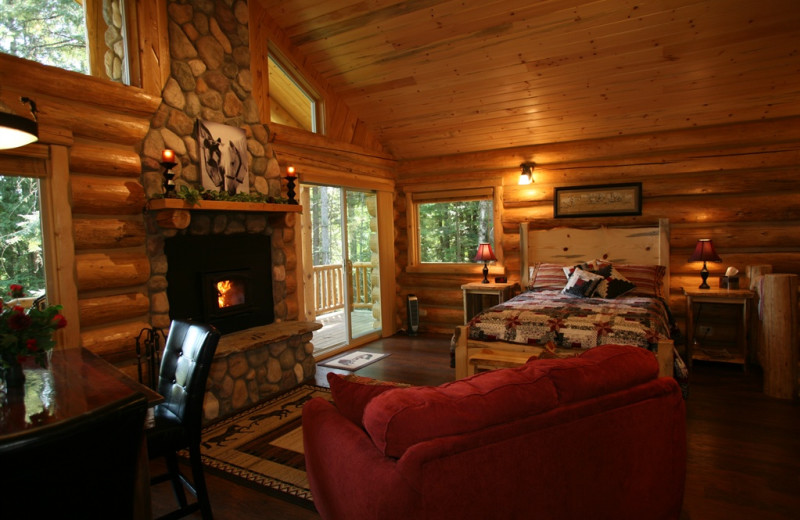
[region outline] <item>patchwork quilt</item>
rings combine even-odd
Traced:
[[[615,299],[589,298],[576,297],[556,291],[531,292],[527,291],[478,315],[469,322],[469,338],[485,341],[502,341],[543,346],[553,342],[557,348],[584,349],[605,344],[619,344],[634,345],[656,351],[659,339],[668,339],[670,335],[670,325],[668,313],[662,299],[634,296]]]

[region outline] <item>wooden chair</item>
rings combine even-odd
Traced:
[[[136,497],[136,484],[142,446],[144,422],[147,408],[147,400],[143,394],[135,394],[107,406],[63,422],[31,429],[2,439],[0,446],[0,513],[3,518],[31,518],[132,519]]]
[[[166,341],[159,371],[158,392],[165,398],[164,402],[156,406],[154,412],[154,427],[147,430],[148,452],[151,459],[164,457],[167,468],[167,473],[153,477],[151,483],[170,481],[180,508],[160,518],[165,519],[179,518],[199,510],[204,520],[211,520],[212,514],[203,472],[200,449],[203,402],[208,374],[220,336],[219,332],[212,326],[184,321],[173,320]],[[188,448],[193,482],[189,481],[181,472],[178,465],[177,451]],[[197,498],[196,502],[187,504],[184,486]]]

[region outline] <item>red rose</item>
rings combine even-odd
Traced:
[[[12,310],[14,311],[8,319],[8,326],[11,330],[20,331],[24,330],[30,326],[32,320],[24,311],[21,307],[16,307]]]
[[[32,338],[27,340],[26,344],[26,348],[30,351],[35,353],[38,349],[37,342],[35,338]]]
[[[59,313],[54,316],[52,321],[57,329],[61,329],[67,326],[67,321],[65,317]]]
[[[17,298],[24,297],[24,289],[22,285],[16,284],[11,284],[9,287],[9,291],[10,295],[14,298]]]

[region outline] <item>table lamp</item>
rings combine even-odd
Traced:
[[[699,239],[695,249],[688,262],[703,262],[703,267],[700,272],[702,280],[702,284],[698,287],[701,289],[710,289],[710,287],[707,283],[707,279],[709,274],[706,264],[707,261],[716,262],[721,262],[720,258],[714,250],[712,239]]]
[[[489,283],[488,276],[488,261],[495,261],[497,260],[489,243],[481,243],[478,248],[477,253],[474,259],[475,262],[484,261],[484,266],[483,270],[484,278],[482,283]]]

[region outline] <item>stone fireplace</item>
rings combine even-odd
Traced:
[[[284,190],[280,167],[271,144],[270,128],[265,124],[253,93],[254,79],[250,69],[249,9],[246,1],[166,1],[169,26],[170,72],[163,89],[161,103],[150,124],[150,129],[142,145],[142,183],[150,201],[146,218],[151,275],[148,285],[150,296],[150,323],[166,331],[172,317],[190,317],[215,324],[223,333],[210,373],[204,407],[206,421],[222,417],[314,377],[315,369],[311,339],[317,324],[298,321],[297,289],[299,280],[295,240],[296,213],[278,204],[265,204],[273,208],[264,209],[253,204],[200,200],[198,205],[185,207],[179,199],[158,199],[164,192],[161,159],[165,147],[175,152],[174,182],[178,191],[203,187],[195,125],[199,119],[245,130],[250,190],[280,202]],[[202,266],[201,281],[189,283],[172,276],[185,270],[186,258],[171,258],[172,241],[195,244],[201,255],[230,248],[224,241],[234,236],[263,244],[261,263],[268,265],[266,273],[257,273],[249,267],[214,264]],[[231,305],[214,304],[220,282],[245,287]],[[191,301],[172,301],[183,296],[189,291]]]
[[[152,320],[154,326],[167,330],[171,319],[192,319],[214,324],[223,333],[210,372],[204,406],[205,421],[209,421],[234,413],[313,377],[316,370],[311,339],[320,324],[295,321],[296,315],[297,262],[294,252],[294,233],[295,213],[183,210],[190,214],[189,221],[182,229],[171,228],[169,222],[185,219],[164,218],[165,210],[148,212],[148,245],[152,274],[150,283]],[[245,286],[242,303],[226,306],[218,305],[216,283],[226,281]]]

